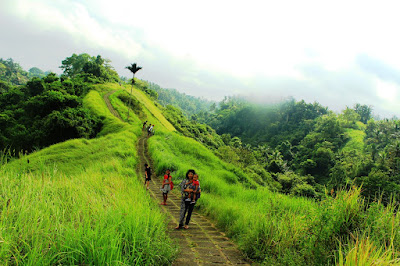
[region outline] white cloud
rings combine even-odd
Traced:
[[[95,54],[112,55],[119,64],[114,66],[120,72],[132,59],[145,67],[140,76],[164,86],[184,89],[186,93],[205,96],[209,93],[222,96],[231,93],[261,93],[278,97],[293,96],[317,101],[337,109],[356,102],[380,105],[377,109],[392,106],[393,113],[399,111],[388,103],[398,96],[397,72],[400,72],[400,55],[396,52],[400,44],[400,38],[396,33],[400,18],[397,14],[400,6],[397,1],[323,1],[315,0],[293,1],[266,1],[206,0],[198,2],[179,0],[164,1],[160,0],[139,1],[115,0],[35,0],[3,0],[0,4],[0,12],[28,24],[33,33],[46,39],[50,33],[59,41],[45,39],[49,43],[66,42],[64,58],[72,51],[91,51]],[[40,45],[35,39],[31,46]],[[62,40],[62,34],[68,41]],[[64,48],[58,47],[58,52]]]
[[[398,101],[398,97],[399,85],[396,84],[392,82],[388,82],[380,80],[381,79],[376,79],[375,81],[376,83],[377,95],[382,99],[391,104],[399,102]]]

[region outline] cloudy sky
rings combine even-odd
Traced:
[[[27,70],[34,66],[59,73],[61,61],[75,53],[88,53],[94,56],[99,54],[111,60],[113,65],[120,75],[130,77],[130,72],[124,68],[134,61],[144,68],[137,73],[136,77],[156,83],[165,88],[175,88],[181,92],[220,101],[225,95],[244,95],[259,102],[277,101],[291,96],[298,100],[303,99],[308,102],[318,102],[334,111],[340,111],[349,106],[359,103],[373,106],[374,112],[382,117],[400,116],[400,36],[398,31],[400,2],[396,1],[317,0],[269,1],[204,0],[200,1],[180,0],[156,1],[112,0],[0,0],[0,58],[12,58]]]

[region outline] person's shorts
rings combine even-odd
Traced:
[[[167,185],[163,185],[165,186],[161,188],[161,190],[163,193],[164,194],[168,194],[170,190],[170,185],[169,184],[165,184]]]
[[[147,178],[146,177],[145,175],[145,181],[151,181],[151,177]]]

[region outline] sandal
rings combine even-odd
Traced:
[[[187,229],[189,229],[189,227],[190,226],[186,225],[182,228]]]

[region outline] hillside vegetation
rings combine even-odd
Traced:
[[[166,235],[165,218],[151,200],[142,187],[134,171],[137,161],[135,142],[142,129],[137,123],[133,126],[120,122],[110,114],[100,94],[105,92],[98,87],[99,91],[91,90],[83,100],[85,107],[103,118],[104,125],[97,138],[91,140],[75,139],[54,145],[4,165],[0,171],[0,201],[1,205],[0,234],[1,241],[0,250],[0,260],[2,264],[52,265],[57,264],[75,265],[80,264],[112,265],[117,264],[129,265],[138,264],[169,264],[177,250]]]
[[[397,251],[400,243],[398,234],[399,218],[394,204],[386,206],[379,202],[366,202],[361,195],[361,189],[355,187],[347,191],[339,190],[324,194],[320,201],[299,197],[287,196],[270,190],[267,184],[262,185],[257,182],[257,177],[240,169],[240,167],[225,162],[218,156],[218,151],[208,149],[198,141],[187,137],[182,133],[174,133],[158,122],[156,135],[150,138],[148,144],[157,174],[162,174],[167,167],[173,170],[172,177],[178,181],[183,178],[187,169],[194,168],[199,174],[203,193],[197,208],[215,220],[217,225],[225,231],[237,242],[244,253],[254,260],[271,265],[285,265],[296,264],[303,265],[350,264],[360,259],[396,265],[398,255]],[[347,142],[347,148],[359,145],[359,138]],[[145,103],[142,93],[134,90],[133,94],[138,96],[140,102]],[[281,173],[281,178],[291,178],[290,174]],[[150,109],[156,110],[153,105],[146,102]],[[350,131],[355,136],[361,135],[356,131]]]
[[[400,152],[398,120],[373,121],[366,107],[360,105],[336,115],[317,103],[311,104],[296,101],[255,109],[245,101],[227,98],[211,113],[198,113],[196,122],[190,120],[177,108],[158,104],[156,93],[145,82],[135,79],[135,86],[104,82],[113,81],[112,68],[98,57],[76,56],[69,57],[79,71],[64,74],[65,78],[59,78],[52,74],[29,81],[44,85],[39,94],[54,91],[68,97],[64,80],[74,83],[73,88],[84,88],[76,98],[76,109],[83,108],[87,114],[100,122],[93,136],[71,136],[55,141],[59,143],[29,154],[19,153],[20,160],[12,157],[18,154],[2,153],[1,185],[0,258],[4,264],[170,264],[177,250],[165,233],[164,218],[141,186],[134,170],[137,163],[135,145],[144,121],[155,125],[155,135],[148,139],[149,151],[154,163],[152,167],[159,176],[169,167],[176,184],[182,179],[189,168],[197,171],[203,192],[195,210],[206,214],[237,243],[244,254],[256,262],[272,265],[395,265],[399,263],[400,238],[400,220],[397,199],[392,196],[399,191],[398,175]],[[111,115],[102,98],[110,92],[111,103],[123,121]],[[27,97],[24,88],[30,88],[28,84],[17,88],[13,87],[14,93]],[[4,103],[1,115],[17,115]],[[6,128],[18,126],[22,120],[8,119]],[[23,117],[25,105],[23,101],[15,101]],[[6,145],[14,145],[7,136],[3,135]],[[256,123],[249,128],[244,124],[250,121]],[[44,119],[55,110],[49,108]],[[83,86],[75,86],[76,78]],[[81,69],[81,59],[87,61]],[[14,139],[21,141],[22,135]],[[42,104],[37,100],[35,107]],[[46,83],[46,78],[54,81]],[[198,122],[205,121],[209,126]]]
[[[369,209],[360,194],[360,189],[355,188],[347,192],[338,190],[334,195],[328,195],[319,202],[298,197],[286,196],[259,186],[247,175],[238,168],[224,163],[218,157],[198,143],[185,137],[166,132],[161,132],[149,140],[150,150],[159,174],[166,168],[174,169],[177,178],[183,177],[186,169],[193,168],[199,173],[203,194],[199,204],[200,209],[214,219],[220,227],[236,240],[247,256],[258,261],[276,265],[280,264],[285,265],[293,263],[304,265],[319,265],[334,262],[337,257],[340,246],[346,250],[341,254],[347,254],[356,243],[364,243],[367,239],[372,246],[381,247],[393,241],[393,246],[387,246],[387,253],[394,252],[394,248],[400,244],[398,239],[399,218],[396,213],[396,208],[386,207],[380,203],[373,203]],[[393,253],[388,260],[394,259],[397,255]],[[386,237],[381,236],[382,229],[385,233]],[[369,254],[357,254],[362,257]]]

